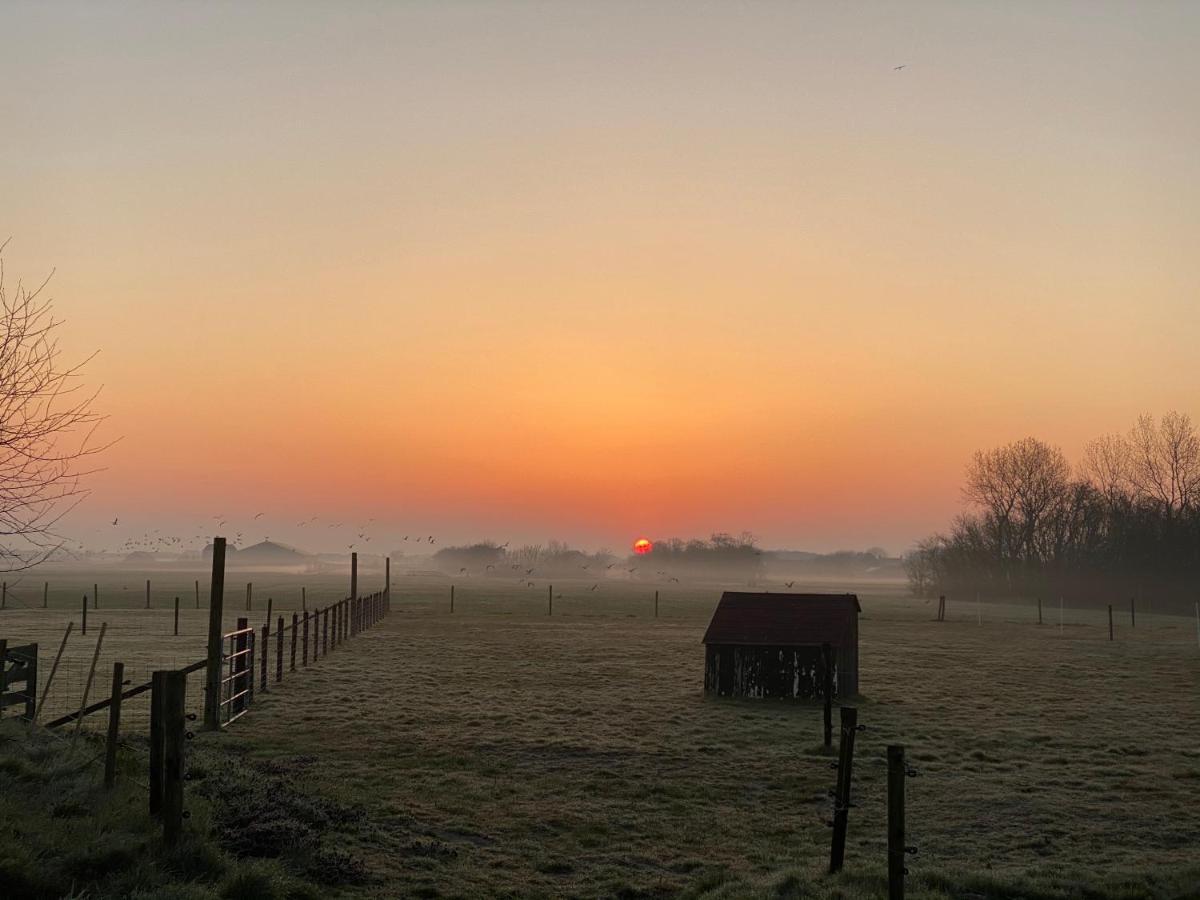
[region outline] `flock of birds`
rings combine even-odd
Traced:
[[[197,553],[211,542],[213,535],[225,533],[232,526],[243,525],[228,537],[233,547],[243,546],[248,538],[254,542],[271,540],[270,534],[260,530],[259,522],[267,516],[267,512],[257,512],[247,521],[238,524],[234,517],[222,514],[195,525],[195,533],[191,535],[169,533],[161,529],[154,529],[138,534],[129,535],[114,545],[98,528],[92,533],[93,542],[103,546],[106,551],[128,554],[137,552],[181,556]],[[321,522],[321,517],[313,516],[293,524],[295,528],[315,529],[321,524],[327,529],[342,533],[337,536],[349,541],[344,546],[347,551],[367,547],[377,535],[372,534],[373,517],[358,525],[337,521]],[[70,549],[87,553],[90,549],[81,541],[67,541]],[[122,519],[119,515],[113,517],[106,531],[120,528]],[[431,535],[421,540],[434,544],[437,540]]]

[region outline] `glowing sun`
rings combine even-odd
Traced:
[[[652,551],[653,545],[649,539],[643,538],[639,538],[634,542],[633,547],[634,552],[640,555],[644,555]]]

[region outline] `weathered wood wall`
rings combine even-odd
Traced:
[[[822,695],[823,673],[820,647],[776,647],[721,645],[707,645],[706,649],[705,692],[712,695],[764,698],[820,699]],[[835,696],[841,696],[850,654],[835,647],[833,680]],[[857,690],[846,682],[847,696]]]

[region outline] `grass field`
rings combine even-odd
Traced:
[[[910,862],[912,897],[1200,897],[1200,654],[1191,620],[1141,613],[1135,630],[1121,616],[1113,643],[1102,611],[1048,611],[1040,628],[1032,607],[951,602],[949,622],[934,623],[932,606],[885,585],[862,591],[860,733],[846,873],[835,880],[821,875],[828,853],[830,768],[820,746],[820,709],[811,705],[706,699],[701,692],[703,653],[699,641],[720,588],[671,586],[653,619],[653,586],[558,584],[554,618],[546,617],[546,590],[483,582],[459,583],[451,616],[447,582],[394,579],[393,614],[321,663],[275,689],[223,735],[201,737],[297,774],[309,789],[364,808],[364,822],[335,837],[338,845],[362,858],[375,880],[343,891],[346,896],[878,896],[885,882],[885,745],[902,742],[920,775],[908,784],[909,840],[921,850]],[[203,612],[190,611],[186,637],[170,638],[168,612],[111,611],[114,659],[148,643],[186,662],[203,655]],[[50,615],[55,632],[69,614],[65,608],[6,612],[1,633],[15,641]],[[243,594],[231,584],[228,605],[244,607]]]

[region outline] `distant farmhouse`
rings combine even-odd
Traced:
[[[820,697],[825,662],[822,648],[829,646],[835,695],[843,699],[858,694],[858,617],[861,609],[856,595],[725,592],[721,597],[702,641],[706,649],[704,689],[710,695],[742,697],[815,699]]]
[[[288,545],[270,541],[264,541],[237,551],[230,561],[231,565],[239,567],[306,567],[316,562],[313,556]]]

